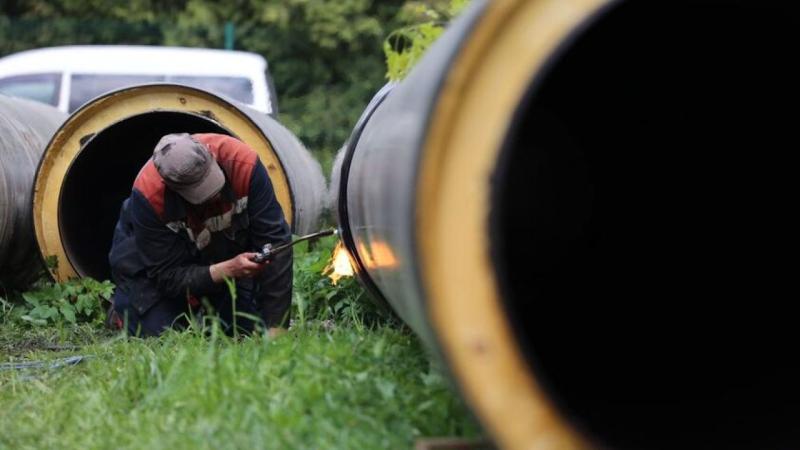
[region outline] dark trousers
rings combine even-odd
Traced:
[[[162,298],[141,314],[131,303],[129,294],[123,290],[117,289],[112,300],[114,309],[129,333],[136,336],[144,337],[160,335],[165,330],[171,328],[182,329],[188,327],[190,318],[200,322],[204,316],[216,315],[227,334],[232,334],[234,321],[239,332],[248,333],[253,331],[260,322],[258,309],[254,300],[252,288],[252,283],[237,283],[235,306],[231,296],[227,291],[207,298],[190,300],[184,297],[178,298]],[[129,288],[136,289],[135,283]]]

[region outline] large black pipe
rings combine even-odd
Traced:
[[[0,283],[10,287],[22,288],[32,281],[43,268],[36,252],[31,217],[31,187],[36,166],[48,140],[67,116],[54,108],[38,103],[17,98],[0,95]]]
[[[793,141],[800,70],[790,56],[797,49],[800,17],[795,3],[776,1],[529,1],[487,2],[475,0],[404,80],[369,115],[342,156],[340,227],[360,273],[418,334],[447,361],[468,402],[502,448],[566,448],[664,449],[685,448],[795,448],[800,446],[800,363],[796,358],[792,300],[797,293],[790,261],[795,249]]]

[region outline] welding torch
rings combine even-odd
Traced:
[[[264,263],[270,261],[278,254],[288,249],[301,242],[315,240],[325,236],[335,235],[338,234],[338,230],[334,229],[330,229],[299,237],[291,242],[275,246],[270,243],[265,244],[256,254],[251,260],[257,263]]]

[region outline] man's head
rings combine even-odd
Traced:
[[[186,133],[164,135],[160,140],[154,150],[153,160],[156,168],[168,187],[179,194],[191,204],[200,204],[211,198],[221,190],[225,182],[224,174],[206,147]]]

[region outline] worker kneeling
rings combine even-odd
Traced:
[[[279,245],[290,241],[291,234],[265,169],[255,152],[243,142],[229,136],[218,134],[184,134],[168,134],[157,143],[153,156],[143,167],[135,179],[131,195],[123,204],[109,255],[113,280],[116,284],[110,321],[120,327],[126,325],[130,333],[145,336],[157,335],[170,327],[185,327],[189,319],[213,309],[230,333],[234,322],[242,331],[252,331],[259,323],[266,328],[279,328],[285,320],[291,302],[292,276],[292,252],[287,251],[264,263],[256,263],[254,250],[268,243]],[[235,280],[236,291],[235,303],[224,281],[226,277]]]

